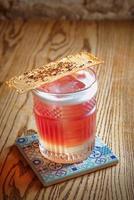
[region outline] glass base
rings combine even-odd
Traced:
[[[90,154],[92,151],[94,147],[95,142],[95,138],[94,140],[90,141],[90,143],[87,148],[79,152],[71,153],[61,153],[55,152],[48,150],[45,148],[44,149],[44,145],[41,144],[40,142],[39,147],[41,153],[45,158],[50,160],[56,163],[71,163],[69,164],[74,163],[81,162],[86,159],[87,159],[87,158]]]

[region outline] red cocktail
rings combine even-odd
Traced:
[[[47,158],[55,162],[64,163],[72,163],[81,161],[87,158],[92,149],[94,145],[95,138],[96,124],[96,101],[95,97],[97,90],[97,83],[95,73],[91,70],[84,70],[68,76],[66,76],[58,80],[48,84],[46,84],[37,89],[33,91],[34,97],[34,113],[39,134],[40,150],[43,155]]]

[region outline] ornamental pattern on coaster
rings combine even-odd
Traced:
[[[114,155],[110,148],[104,143],[102,141],[100,138],[96,137],[95,146],[92,152],[87,159],[80,163],[70,164],[60,164],[52,162],[44,158],[41,154],[39,150],[39,142],[37,133],[32,135],[28,135],[23,137],[17,138],[16,143],[16,144],[18,148],[25,158],[44,186],[47,186],[67,180],[71,178],[75,177],[88,173],[104,168],[109,167],[118,163],[118,159],[116,155]]]

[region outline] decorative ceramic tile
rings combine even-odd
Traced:
[[[18,148],[25,158],[44,186],[48,186],[57,183],[88,173],[104,168],[109,167],[118,163],[118,159],[115,154],[113,154],[110,148],[97,137],[96,138],[95,146],[94,149],[87,159],[80,163],[72,164],[58,164],[50,161],[44,158],[40,153],[38,143],[39,143],[37,134],[32,134],[34,135],[28,135],[23,137],[17,138],[16,143],[16,144]]]

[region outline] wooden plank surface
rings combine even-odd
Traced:
[[[104,22],[84,22],[28,21],[1,21],[0,24],[0,199],[20,199],[33,200],[37,199],[41,200],[75,200],[73,199],[82,200],[112,200],[134,200],[134,133],[133,129],[134,119],[134,64],[134,24],[132,21]],[[97,133],[112,149],[120,157],[120,163],[115,167],[110,168],[87,175],[53,186],[44,189],[41,184],[33,172],[18,151],[14,145],[16,137],[23,135],[26,129],[36,129],[32,113],[32,97],[30,93],[21,95],[12,90],[10,90],[5,86],[4,81],[17,74],[20,74],[25,71],[33,68],[37,65],[43,64],[69,54],[78,52],[83,49],[90,51],[105,60],[105,65],[97,67],[97,72],[99,83],[99,89],[97,97],[98,103],[97,128]]]

